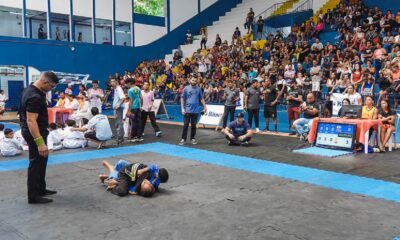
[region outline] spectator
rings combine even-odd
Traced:
[[[225,100],[224,106],[223,123],[223,129],[225,129],[227,123],[228,115],[230,116],[230,122],[234,121],[234,117],[236,106],[237,101],[240,101],[240,93],[239,91],[231,80],[229,80],[225,89],[224,88],[224,93],[223,97]]]
[[[244,103],[244,110],[248,112],[248,121],[250,125],[251,128],[252,126],[252,122],[254,116],[256,132],[259,132],[259,107],[260,109],[259,103],[261,95],[261,93],[259,87],[259,82],[256,80],[252,80],[251,87],[245,92]]]
[[[312,120],[316,117],[318,117],[319,110],[319,106],[315,99],[314,95],[310,92],[307,96],[306,102],[303,102],[300,106],[300,113],[304,113],[304,117],[298,119],[293,122],[293,125],[296,131],[300,136],[302,140],[307,140],[308,130],[309,132],[309,127],[312,123]]]
[[[44,28],[43,24],[40,24],[38,30],[38,39],[46,39],[46,33],[44,32]]]
[[[380,110],[378,114],[378,118],[382,121],[383,124],[381,128],[380,137],[379,135],[381,144],[379,147],[381,152],[385,152],[386,150],[385,148],[387,143],[392,136],[392,133],[395,132],[395,123],[396,117],[394,113],[392,111],[388,100],[384,99],[381,102],[380,106]]]
[[[293,124],[294,121],[298,119],[300,115],[300,111],[299,107],[302,102],[303,102],[302,93],[300,89],[298,89],[296,81],[292,81],[288,90],[287,89],[286,99],[288,102],[288,113],[287,111],[289,123],[289,128],[291,131],[289,135],[295,135],[296,133]]]
[[[265,23],[262,17],[263,16],[259,16],[259,18],[257,22],[257,37],[256,35],[257,40],[258,40],[262,39],[264,30],[264,25]]]
[[[92,83],[92,88],[87,91],[89,99],[90,99],[91,107],[96,107],[99,111],[100,114],[102,111],[102,98],[104,97],[104,93],[102,89],[99,88],[99,81],[97,80],[93,80]]]
[[[245,122],[244,115],[243,113],[238,113],[237,116],[236,121],[234,121],[230,122],[226,128],[224,128],[224,134],[228,141],[228,145],[248,145],[250,140],[253,133],[249,124]]]

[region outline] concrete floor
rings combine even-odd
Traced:
[[[202,239],[274,239],[290,240],[294,239],[339,240],[378,240],[391,239],[400,234],[400,205],[396,203],[324,188],[275,177],[201,163],[182,158],[174,158],[153,153],[142,153],[115,157],[108,160],[114,163],[121,158],[135,162],[156,163],[170,171],[170,180],[161,186],[160,191],[152,198],[133,196],[121,198],[106,192],[104,186],[98,182],[97,175],[102,172],[101,159],[84,161],[48,167],[47,180],[49,187],[59,190],[59,194],[53,197],[55,202],[46,206],[28,205],[26,198],[26,170],[0,172],[0,240],[25,239]],[[345,173],[398,182],[395,176],[400,175],[399,153],[365,155],[361,154],[332,159],[326,159],[295,154],[288,151],[300,145],[297,140],[279,137],[257,136],[252,147],[246,148],[228,148],[219,133],[209,130],[200,130],[198,134],[199,145],[194,147],[219,152],[227,152],[240,155]],[[163,138],[155,138],[150,131],[146,131],[145,142],[159,141],[176,144],[179,140],[180,127],[161,125],[165,134]],[[57,153],[74,152],[70,150]],[[13,159],[0,159],[2,161]]]

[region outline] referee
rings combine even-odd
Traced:
[[[45,72],[41,74],[40,79],[32,84],[23,91],[19,111],[21,131],[23,137],[26,141],[29,147],[29,157],[28,178],[27,182],[28,188],[28,204],[43,204],[52,202],[54,200],[43,197],[43,196],[55,194],[58,192],[46,189],[46,183],[45,179],[48,156],[48,149],[46,144],[48,133],[48,115],[46,97],[46,93],[50,91],[58,85],[58,77],[52,72]]]

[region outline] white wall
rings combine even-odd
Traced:
[[[112,20],[112,6],[113,8],[112,0],[96,0],[96,5],[95,3],[96,11],[96,18]]]
[[[202,12],[204,10],[213,4],[214,3],[218,1],[219,0],[201,0],[200,4],[200,8]]]
[[[170,29],[172,30],[174,29],[183,23],[197,14],[198,10],[198,1],[196,0],[170,0],[171,19],[170,21],[171,25]]]
[[[132,23],[132,16],[133,10],[131,6],[132,0],[116,0],[116,20],[119,21]]]
[[[21,15],[14,15],[3,12],[0,12],[0,35],[18,37],[22,37],[23,33],[22,30],[21,19]]]
[[[327,1],[328,0],[313,0],[313,10],[315,14]]]
[[[91,18],[92,16],[93,7],[92,2],[91,0],[84,0],[86,1],[78,0],[74,0],[73,7],[73,11],[74,15],[79,16],[87,17]],[[31,0],[27,0],[29,1]]]
[[[134,25],[135,31],[135,46],[140,46],[145,45],[154,41],[160,38],[166,34],[166,28],[164,27],[148,25],[140,24],[136,24]]]
[[[70,1],[68,0],[51,0],[51,12],[64,14],[69,15],[70,11]]]

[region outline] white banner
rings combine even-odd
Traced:
[[[240,92],[240,100],[236,102],[236,110],[243,110],[244,102],[244,93],[242,92]]]
[[[168,114],[166,108],[162,99],[154,99],[153,105],[152,107],[152,111],[154,111],[156,116],[159,115],[166,115],[168,119]]]
[[[200,119],[199,124],[208,125],[219,126],[222,120],[223,115],[224,111],[224,106],[222,105],[206,105],[207,107],[207,111],[205,114],[201,115]]]
[[[342,102],[345,97],[346,96],[340,93],[333,93],[330,98],[332,102],[332,114],[333,116],[337,116],[342,106]]]

